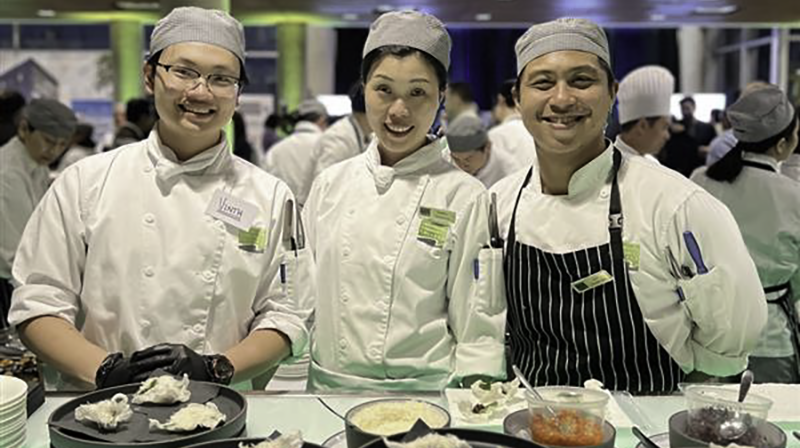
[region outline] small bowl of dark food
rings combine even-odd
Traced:
[[[670,430],[677,435],[688,437],[687,443],[713,443],[724,446],[731,443],[758,448],[780,448],[786,445],[785,434],[767,421],[768,413],[773,401],[756,394],[749,394],[743,402],[738,402],[738,390],[714,386],[690,386],[685,392],[687,407],[686,415],[673,422],[678,413],[670,421]],[[679,448],[680,444],[670,443]]]
[[[429,428],[435,429],[450,427],[450,415],[444,408],[426,401],[413,399],[391,398],[371,401],[353,407],[345,414],[345,431],[348,448],[359,448],[373,440],[407,432],[421,419]]]

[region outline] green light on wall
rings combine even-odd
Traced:
[[[278,25],[290,23],[314,25],[321,25],[332,26],[341,22],[332,19],[328,16],[314,14],[295,12],[271,12],[269,13],[255,13],[237,14],[236,16],[245,26],[250,25]]]
[[[150,24],[154,24],[160,17],[159,13],[143,12],[117,11],[107,11],[97,12],[93,11],[91,12],[66,12],[58,14],[58,18],[79,23],[110,23],[114,21],[138,21],[141,25]]]

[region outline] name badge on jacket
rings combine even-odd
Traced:
[[[255,205],[237,198],[221,190],[216,190],[206,212],[207,214],[241,230],[249,231],[252,224],[256,216],[258,209]]]
[[[454,212],[446,210],[440,210],[427,207],[420,207],[419,211],[422,218],[421,219],[417,237],[418,240],[431,246],[441,248],[445,246],[450,228],[455,222],[456,216]]]

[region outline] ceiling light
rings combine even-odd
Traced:
[[[342,19],[344,20],[353,21],[358,20],[358,15],[354,13],[346,13],[342,14]]]
[[[132,1],[120,0],[115,2],[115,7],[121,10],[144,11],[155,11],[159,10],[160,6],[159,2],[142,2]]]
[[[37,11],[37,15],[40,17],[49,18],[55,17],[57,13],[53,10],[49,9],[41,9]]]
[[[492,19],[492,15],[489,13],[479,13],[475,15],[475,20],[484,22],[485,21],[489,21]]]
[[[735,5],[722,5],[720,6],[698,6],[693,9],[693,13],[701,15],[728,15],[738,11],[739,7]]]

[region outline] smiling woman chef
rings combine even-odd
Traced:
[[[318,265],[317,305],[309,384],[312,389],[350,388],[355,389],[438,390],[450,383],[471,375],[501,376],[503,371],[503,345],[505,305],[497,288],[502,287],[500,275],[491,275],[501,265],[499,249],[480,249],[489,243],[487,195],[481,183],[442,158],[445,141],[428,135],[445,92],[451,42],[447,31],[437,18],[421,13],[406,11],[384,14],[372,24],[363,53],[362,73],[368,121],[376,135],[365,153],[325,170],[315,181],[304,211],[310,240]]]
[[[610,69],[610,57],[605,32],[591,21],[579,19],[563,19],[532,26],[516,44],[518,67],[517,94],[525,126],[535,139],[538,164],[493,186],[500,202],[502,228],[508,229],[505,264],[511,356],[534,384],[578,384],[595,377],[611,389],[648,393],[673,391],[685,373],[694,370],[723,377],[743,370],[765,322],[766,310],[757,274],[732,215],[718,200],[676,173],[640,158],[625,156],[604,138],[604,128],[618,88]]]

